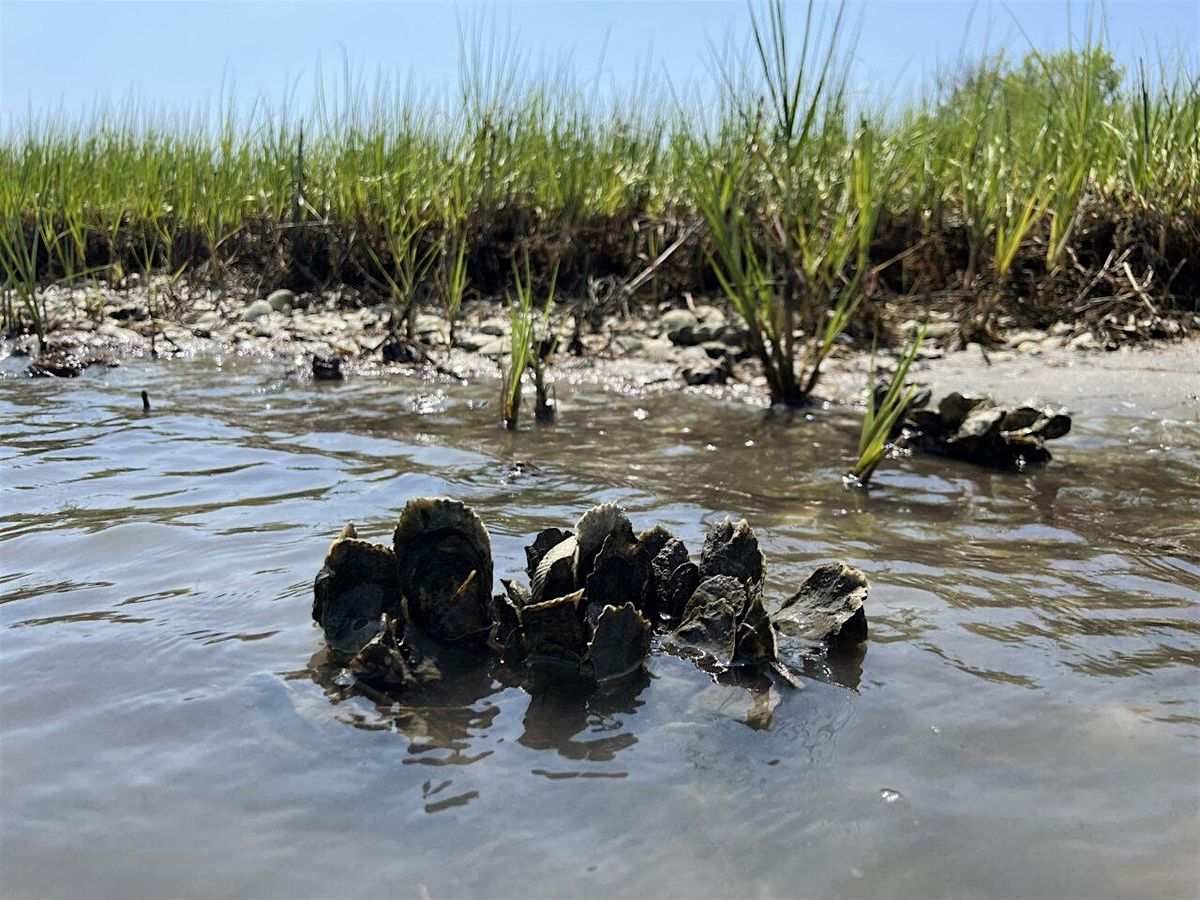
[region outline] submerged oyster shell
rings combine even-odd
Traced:
[[[380,616],[386,612],[394,617],[400,614],[400,585],[396,557],[390,548],[359,540],[351,523],[343,529],[342,534],[330,547],[323,566],[314,581],[313,619],[322,626],[327,644],[332,650],[349,655],[357,653],[378,631]]]
[[[524,607],[520,611],[523,647],[527,661],[535,667],[565,667],[577,670],[582,662],[587,648],[588,636],[581,609],[584,593],[580,590],[567,595]]]
[[[408,501],[394,532],[394,547],[400,575],[400,585],[411,621],[436,638],[449,641],[486,641],[490,625],[488,606],[491,596],[493,573],[490,539],[482,521],[472,509],[461,502],[444,498],[421,498]]]
[[[650,650],[651,624],[630,602],[619,606],[605,605],[596,619],[593,636],[588,646],[586,661],[590,664],[593,677],[598,682],[604,682],[620,678],[638,669]]]
[[[844,642],[857,642],[867,639],[867,622],[863,605],[869,591],[869,581],[861,571],[843,563],[834,563],[818,567],[771,618],[781,644],[786,641],[792,646]]]

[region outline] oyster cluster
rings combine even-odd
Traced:
[[[716,674],[747,668],[776,671],[787,680],[804,659],[840,643],[863,641],[866,636],[865,599],[869,585],[863,573],[842,563],[819,567],[796,592],[769,611],[764,599],[766,560],[748,523],[726,518],[709,532],[696,562],[684,544],[660,525],[638,533],[621,507],[605,503],[586,512],[571,531],[547,527],[525,549],[528,584],[504,579],[494,595],[491,544],[486,528],[473,509],[454,499],[411,499],[401,514],[390,547],[366,543],[349,524],[333,544],[314,583],[313,619],[322,626],[328,647],[363,684],[390,693],[440,677],[439,653],[495,654],[505,664],[555,672],[603,685],[639,671],[657,633],[664,648]]]
[[[1071,418],[1062,412],[1025,406],[1010,410],[998,406],[988,397],[967,397],[955,392],[943,398],[936,409],[910,408],[905,418],[902,433],[896,445],[995,468],[1019,470],[1051,460],[1051,455],[1044,445],[1045,441],[1065,436],[1071,428]]]

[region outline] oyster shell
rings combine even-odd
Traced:
[[[572,535],[548,550],[540,560],[531,580],[530,602],[536,604],[573,592],[576,588],[575,571],[575,563],[578,545],[576,538]]]
[[[765,576],[765,559],[759,547],[757,538],[744,518],[735,523],[727,516],[722,522],[713,527],[706,537],[701,553],[700,570],[702,578],[706,579],[716,576],[730,576],[736,578],[744,585],[762,584]]]
[[[592,638],[587,649],[586,662],[590,664],[594,680],[602,683],[620,678],[637,670],[650,650],[651,624],[630,602],[619,606],[605,605],[597,617]]]
[[[696,582],[688,588],[686,596],[673,598],[669,590],[671,577],[679,567],[689,562],[686,546],[678,539],[672,538],[650,559],[651,580],[650,589],[653,596],[653,608],[661,615],[677,616],[682,610],[683,605],[698,583],[698,568]]]
[[[399,574],[395,554],[389,548],[359,540],[353,524],[348,524],[329,549],[322,568],[314,580],[313,620],[322,626],[327,644],[332,650],[349,655],[356,653],[378,632],[380,617],[385,612],[393,616],[400,616],[401,602]]]
[[[671,634],[671,640],[675,645],[695,649],[706,662],[723,668],[732,665],[735,655],[738,624],[748,601],[746,590],[740,579],[729,575],[716,575],[702,580],[686,604],[680,624]]]
[[[777,655],[777,645],[771,621],[763,603],[761,589],[751,592],[737,623],[735,646],[735,662],[748,665],[768,665],[776,661]]]
[[[861,571],[842,562],[820,566],[810,575],[795,594],[788,598],[771,619],[780,643],[799,648],[812,647],[822,643],[859,642],[867,638],[867,622],[863,605],[869,591],[869,581]]]
[[[532,583],[540,563],[550,550],[572,536],[570,532],[553,527],[545,529],[538,533],[531,545],[525,547],[525,551],[527,562],[526,572]]]
[[[650,567],[640,543],[634,538],[631,530],[618,529],[609,534],[595,558],[591,574],[585,579],[585,595],[590,618],[596,619],[603,607],[610,605],[617,606],[630,601],[639,611],[646,612],[646,600],[650,575]]]
[[[375,691],[391,694],[416,686],[440,680],[441,675],[435,663],[406,641],[401,620],[384,613],[377,625],[377,632],[350,661],[348,668],[358,682]]]
[[[421,498],[408,501],[394,532],[394,548],[400,576],[400,585],[410,620],[436,638],[448,641],[485,641],[491,624],[488,615],[493,577],[490,539],[482,521],[472,509],[461,502],[443,498]]]
[[[595,559],[610,535],[617,533],[629,543],[637,542],[632,526],[624,511],[616,504],[611,502],[598,505],[582,515],[575,528],[575,535],[578,545],[575,567],[576,584],[581,585],[592,572]]]
[[[494,596],[489,606],[489,614],[492,624],[488,640],[489,646],[499,654],[504,662],[511,664],[517,664],[523,658],[522,628],[520,609],[528,603],[528,594],[521,586],[505,579],[502,583],[505,589],[504,593]]]
[[[584,593],[580,590],[567,595],[524,607],[520,612],[523,647],[526,659],[532,667],[563,667],[578,670],[587,650],[588,636],[581,609]]]
[[[699,567],[691,561],[686,561],[678,566],[671,574],[663,585],[659,608],[660,616],[677,621],[684,613],[685,607],[700,583],[701,579]]]

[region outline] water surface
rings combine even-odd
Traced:
[[[1192,895],[1200,885],[1200,427],[1179,372],[1168,372],[1134,403],[1119,378],[1071,396],[1078,423],[1047,470],[1011,476],[922,458],[887,465],[870,494],[841,489],[858,418],[851,410],[820,410],[785,421],[756,409],[676,392],[648,397],[563,386],[563,423],[509,434],[495,427],[495,384],[433,384],[399,377],[323,385],[285,379],[280,363],[202,359],[93,370],[77,381],[0,380],[0,889],[4,896],[796,896],[1041,896]],[[418,495],[452,495],[476,506],[491,530],[499,577],[521,574],[527,536],[606,500],[623,502],[640,528],[661,520],[698,552],[705,530],[727,513],[747,516],[765,545],[770,590],[787,593],[818,563],[843,558],[871,576],[867,650],[793,690],[758,692],[715,683],[688,662],[655,652],[644,679],[592,698],[481,669],[422,703],[383,708],[351,692],[322,668],[321,635],[310,619],[311,582],[330,539],[351,518],[368,538],[386,540],[400,507]],[[155,409],[144,417],[137,391],[147,387]]]

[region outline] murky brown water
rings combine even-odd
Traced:
[[[1194,895],[1200,887],[1200,430],[1179,370],[1166,372],[1134,403],[1121,378],[1094,384],[1075,368],[1077,425],[1046,472],[1006,476],[921,458],[887,466],[870,495],[841,489],[858,416],[838,409],[782,423],[754,409],[677,393],[641,399],[564,387],[564,423],[508,435],[494,426],[494,387],[362,379],[335,386],[282,381],[276,364],[203,361],[133,365],[71,381],[0,381],[0,891],[5,897],[254,896],[1025,896]],[[707,525],[728,512],[747,516],[763,540],[776,593],[792,587],[817,563],[841,557],[869,572],[871,637],[864,656],[800,690],[761,695],[713,683],[689,663],[656,653],[646,678],[629,689],[588,698],[479,673],[422,707],[380,708],[314,673],[322,638],[310,619],[310,585],[330,538],[348,518],[382,540],[408,497],[439,493],[472,502],[490,526],[500,576],[521,571],[525,537],[605,499],[624,502],[639,526],[662,520],[697,552]],[[143,418],[137,392],[148,386],[156,409]]]

